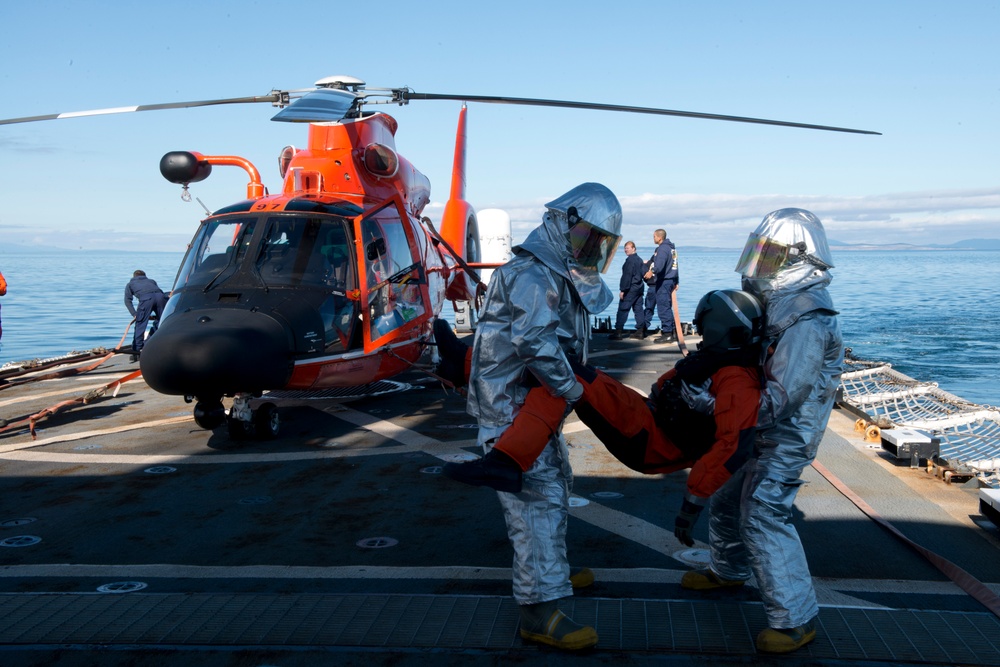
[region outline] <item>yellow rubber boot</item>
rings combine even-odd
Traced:
[[[684,574],[681,581],[682,588],[693,590],[712,590],[717,589],[744,586],[745,580],[726,580],[721,578],[713,571],[709,568],[688,571]]]
[[[594,583],[595,579],[594,572],[589,568],[584,567],[572,569],[569,579],[574,590],[589,587]]]
[[[816,630],[813,622],[809,622],[804,625],[789,629],[782,629],[768,628],[760,632],[756,639],[756,646],[759,651],[770,653],[788,653],[796,650],[814,640],[816,636]]]
[[[598,641],[598,635],[593,627],[577,624],[558,609],[555,600],[532,605],[524,605],[520,606],[521,618],[520,635],[523,639],[544,644],[565,650],[579,650],[595,646]]]

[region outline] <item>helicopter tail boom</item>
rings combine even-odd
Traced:
[[[467,134],[466,128],[467,106],[463,105],[459,115],[454,154],[450,195],[443,211],[440,234],[451,252],[455,254],[456,259],[472,262],[478,262],[480,258],[479,234],[475,211],[471,204],[465,199],[466,181],[466,156]],[[477,280],[463,269],[452,273],[446,288],[446,297],[451,300],[470,301],[475,298],[477,287]]]

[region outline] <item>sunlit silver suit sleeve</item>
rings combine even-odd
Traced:
[[[510,423],[527,390],[523,385],[526,371],[530,372],[556,396],[562,396],[574,388],[577,381],[567,358],[567,352],[585,359],[588,321],[586,313],[574,297],[568,282],[529,255],[517,256],[495,272],[491,280],[477,326],[469,387],[469,412],[478,418],[481,425],[498,426]]]
[[[817,616],[818,608],[806,557],[790,517],[803,469],[814,460],[831,412],[843,364],[842,340],[836,313],[826,288],[831,278],[826,269],[799,264],[764,286],[767,297],[767,335],[774,350],[765,364],[766,386],[762,395],[754,457],[712,497],[710,519],[711,568],[724,579],[749,579],[751,572],[756,579],[770,628],[794,628]]]

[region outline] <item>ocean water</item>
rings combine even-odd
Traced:
[[[1000,405],[1000,307],[996,306],[995,286],[1000,284],[1000,251],[949,250],[945,251],[835,251],[831,292],[838,311],[845,342],[860,357],[888,362],[899,371],[921,381],[937,382],[940,388],[979,404]],[[56,356],[75,350],[118,346],[131,319],[124,303],[124,287],[135,269],[142,269],[166,291],[170,289],[182,257],[180,253],[39,250],[13,253],[0,249],[0,268],[9,283],[8,295],[0,298],[3,334],[0,344],[0,362]],[[678,248],[681,279],[678,300],[682,321],[690,321],[699,298],[710,289],[739,288],[739,277],[734,271],[740,250],[687,250]],[[620,250],[604,279],[616,294],[624,253]],[[653,247],[639,247],[639,256],[648,259]],[[614,320],[617,301],[602,315]]]

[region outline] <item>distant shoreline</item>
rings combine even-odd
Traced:
[[[978,239],[962,241],[948,245],[878,244],[850,244],[837,242],[829,244],[832,252],[895,252],[918,251],[936,252],[949,251],[1000,251],[1000,239]],[[142,253],[183,254],[187,249],[169,250],[130,250],[107,248],[69,248],[53,246],[9,244],[0,248],[0,254],[69,253],[102,252],[128,254]],[[686,252],[739,252],[743,246],[727,247],[700,246],[680,244],[679,248]]]
[[[931,245],[923,246],[904,244],[879,245],[875,244],[852,244],[830,245],[831,251],[840,252],[864,252],[883,251],[895,252],[918,251],[938,252],[949,251],[1000,251],[1000,240],[994,240],[995,246],[981,247],[959,246],[935,246]],[[724,247],[692,246],[681,245],[678,247],[686,252],[712,252],[725,251],[738,252],[742,250],[742,246],[725,248]]]

